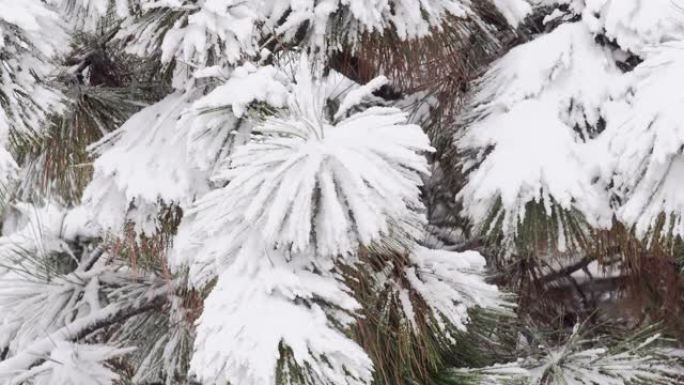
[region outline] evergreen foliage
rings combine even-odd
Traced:
[[[684,79],[684,2],[663,0],[0,0],[0,385],[372,385],[684,385],[684,198],[684,98],[678,88]]]

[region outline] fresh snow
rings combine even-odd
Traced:
[[[460,248],[485,235],[499,240],[507,258],[519,258],[517,246],[530,203],[540,204],[546,217],[556,220],[557,248],[537,256],[543,274],[586,256],[569,246],[564,214],[576,216],[585,234],[623,224],[638,238],[684,236],[684,101],[684,8],[670,0],[325,0],[0,0],[0,185],[4,204],[0,237],[0,384],[70,385],[113,384],[128,380],[114,364],[125,356],[138,363],[130,371],[133,383],[162,382],[169,385],[192,379],[204,384],[283,385],[297,380],[320,385],[363,385],[373,383],[381,365],[354,335],[359,321],[369,313],[388,310],[410,338],[465,343],[477,308],[508,317],[515,311],[514,299],[488,280],[493,253]],[[114,32],[108,50],[117,45],[173,74],[158,97],[149,97],[122,125],[87,147],[92,161],[78,166],[93,172],[81,196],[65,199],[52,192],[28,194],[16,185],[31,169],[31,156],[53,137],[56,119],[87,86],[59,67],[70,46],[69,36]],[[364,37],[386,34],[405,42],[427,37],[446,26],[478,29],[490,39],[513,33],[488,27],[494,9],[512,29],[522,26],[516,44],[487,66],[457,103],[456,121],[445,121],[448,144],[431,123],[441,112],[441,95],[401,90],[384,71],[362,84],[329,67],[331,55],[363,53]],[[566,342],[521,346],[527,355],[512,363],[450,371],[486,385],[510,384],[627,385],[639,380],[665,385],[683,371],[675,361],[683,352],[663,349],[658,333],[632,346],[607,346],[584,338],[578,325]],[[447,189],[442,213],[459,221],[458,228],[434,228],[433,189],[448,172],[459,176],[458,192]],[[588,274],[609,278],[621,275],[594,262],[568,276],[582,283]],[[387,304],[365,309],[357,284],[366,285]],[[385,86],[402,93],[400,101],[381,98]],[[530,16],[540,16],[547,31],[537,31]]]
[[[619,80],[620,73],[606,50],[596,45],[588,29],[581,23],[568,23],[560,26],[548,34],[513,49],[501,59],[485,74],[471,103],[472,109],[466,117],[466,129],[456,136],[456,145],[461,151],[474,153],[474,158],[463,161],[468,174],[467,183],[456,197],[464,202],[464,212],[476,227],[483,227],[489,213],[500,200],[503,213],[503,231],[508,238],[516,235],[518,223],[525,217],[525,205],[532,201],[545,204],[547,215],[551,216],[551,205],[556,204],[565,209],[578,208],[594,226],[608,226],[612,215],[604,186],[593,182],[596,164],[593,146],[587,143],[594,135],[585,128],[595,127],[599,121],[603,104],[609,100],[614,83]]]

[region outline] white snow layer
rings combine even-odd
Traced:
[[[191,4],[178,1],[141,0],[142,9],[150,12],[157,11],[179,12],[185,14],[170,29],[151,23],[139,25],[135,23],[126,27],[124,34],[133,34],[137,36],[133,45],[128,48],[138,54],[150,53],[157,48],[156,41],[161,40],[162,60],[167,61],[174,59],[200,67],[208,64],[208,58],[217,58],[226,63],[235,64],[246,56],[251,57],[260,53],[260,39],[267,34],[274,34],[276,40],[283,43],[294,42],[317,49],[336,48],[341,44],[348,43],[354,46],[363,32],[380,32],[392,28],[402,40],[420,38],[430,33],[431,28],[438,28],[448,15],[460,18],[478,18],[469,0],[323,0],[253,0],[249,1],[227,0],[201,0]],[[496,0],[492,3],[499,9],[511,25],[516,26],[532,9],[526,0]],[[345,31],[333,37],[330,32],[340,13],[345,19]],[[308,28],[304,43],[299,41],[297,33],[305,24]]]
[[[547,208],[547,214],[551,215],[550,206],[553,202],[565,209],[577,208],[596,226],[609,225],[611,213],[603,186],[592,182],[595,166],[594,155],[574,127],[596,126],[603,103],[609,99],[611,88],[620,75],[607,52],[595,44],[591,32],[581,23],[568,23],[560,26],[550,33],[513,49],[495,64],[484,76],[472,103],[471,121],[457,137],[456,146],[463,151],[474,151],[475,158],[464,166],[470,170],[466,184],[456,197],[464,201],[464,213],[479,227],[483,226],[488,214],[500,199],[504,212],[503,229],[506,234],[514,234],[518,223],[525,216],[525,206],[529,201],[543,202]]]
[[[653,229],[662,213],[670,220],[661,231],[684,235],[681,217],[684,209],[684,200],[679,192],[684,185],[682,151],[684,140],[681,112],[684,104],[676,85],[681,81],[684,67],[683,42],[684,14],[670,1],[597,1],[573,4],[581,17],[577,22],[562,24],[550,32],[515,48],[494,64],[481,80],[464,119],[465,128],[456,135],[456,147],[465,154],[463,165],[468,181],[457,197],[464,203],[463,213],[482,231],[487,232],[486,220],[500,202],[503,219],[503,232],[508,239],[514,237],[529,201],[544,202],[549,216],[552,202],[565,210],[578,210],[591,226],[609,228],[613,215],[643,236]],[[643,60],[631,73],[618,70],[614,61],[625,56],[625,50],[640,55]],[[596,33],[604,33],[615,40],[622,50],[600,45],[594,38]]]

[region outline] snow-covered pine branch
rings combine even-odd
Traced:
[[[314,52],[336,51],[348,46],[357,46],[363,34],[391,32],[403,40],[417,39],[429,34],[449,18],[482,22],[479,12],[470,1],[452,0],[369,1],[365,0],[331,1],[256,0],[247,2],[231,0],[169,1],[140,0],[142,15],[136,20],[125,25],[121,36],[134,36],[130,50],[141,55],[149,55],[161,49],[163,61],[178,60],[194,68],[225,64],[235,64],[242,60],[262,54],[264,48],[271,49],[279,45],[308,47]],[[494,0],[491,5],[503,14],[511,25],[515,26],[530,12],[530,6],[525,0]]]
[[[420,198],[421,175],[427,173],[425,155],[433,150],[420,127],[405,123],[406,116],[397,108],[373,106],[357,111],[350,108],[370,97],[369,89],[359,88],[338,104],[328,98],[335,93],[336,83],[312,75],[312,67],[305,58],[301,60],[285,107],[255,124],[249,142],[237,148],[217,170],[213,181],[220,187],[201,198],[184,216],[170,262],[179,272],[189,267],[190,281],[199,288],[218,278],[204,305],[204,311],[199,321],[191,371],[205,382],[227,381],[258,385],[296,382],[298,377],[321,384],[367,384],[374,368],[366,352],[346,335],[362,305],[356,301],[339,268],[342,264],[351,268],[358,262],[357,253],[361,247],[386,249],[410,255],[409,264],[400,273],[412,295],[420,298],[440,325],[466,330],[469,308],[480,306],[503,311],[508,306],[495,287],[483,282],[484,259],[478,254],[438,253],[416,245],[424,236],[423,204]],[[410,298],[401,304],[408,320],[415,322]],[[329,106],[341,105],[348,114],[337,114]],[[229,348],[214,341],[233,340]],[[302,324],[310,325],[306,331],[299,329]]]
[[[68,211],[54,205],[40,208],[25,204],[19,206],[13,222],[6,221],[4,225],[5,236],[0,237],[0,340],[0,384],[18,384],[27,381],[38,384],[82,384],[95,382],[110,383],[119,376],[104,366],[104,361],[132,350],[88,344],[92,334],[126,319],[158,307],[164,302],[170,286],[164,279],[152,276],[134,277],[129,268],[115,256],[109,254],[103,246],[96,246],[98,233],[83,210],[75,209]]]
[[[286,255],[277,250],[267,250],[263,239],[253,239],[242,245],[245,250],[234,258],[234,262],[221,273],[215,286],[204,302],[204,311],[198,322],[197,338],[190,369],[202,382],[211,383],[237,382],[247,385],[267,385],[296,383],[302,379],[308,382],[330,385],[359,385],[368,383],[372,380],[373,364],[363,349],[348,337],[345,331],[354,320],[353,315],[359,306],[341,282],[331,273],[319,273],[305,265],[307,261],[303,255]]]
[[[180,234],[178,245],[184,262],[197,263],[207,257],[213,259],[218,251],[238,247],[245,233],[257,230],[267,243],[267,248],[275,247],[296,253],[314,250],[323,258],[353,253],[360,246],[378,242],[410,245],[420,238],[424,222],[420,197],[421,174],[428,172],[424,154],[432,151],[427,137],[418,126],[405,123],[406,116],[398,109],[385,107],[372,107],[336,121],[327,116],[327,85],[320,79],[312,78],[311,69],[303,59],[286,109],[254,127],[251,142],[237,148],[213,177],[217,184],[228,183],[226,187],[213,191],[201,199],[189,213],[182,231],[192,235],[186,243],[184,234]],[[197,253],[193,239],[210,239],[218,236],[222,240],[215,242],[204,242]],[[185,255],[200,255],[200,261],[187,260]]]
[[[46,4],[38,0],[17,1],[5,0],[0,2],[0,64],[0,139],[0,184],[3,196],[7,194],[11,184],[16,179],[17,167],[15,161],[8,152],[12,143],[16,143],[17,136],[33,137],[45,131],[45,127],[48,123],[48,116],[61,110],[63,100],[61,93],[50,84],[50,77],[56,75],[56,66],[50,61],[59,54],[67,39],[59,14],[50,9]]]
[[[660,385],[680,384],[684,379],[684,368],[682,364],[684,354],[682,350],[674,348],[671,341],[654,332],[653,328],[647,328],[619,341],[606,337],[587,338],[583,335],[586,331],[577,324],[565,343],[555,346],[540,345],[531,349],[528,356],[512,363],[495,365],[483,368],[456,370],[453,378],[473,381],[478,384],[487,385],[637,385],[645,384]]]
[[[49,85],[49,77],[54,76],[57,66],[50,61],[61,52],[68,39],[59,15],[39,0],[14,1],[10,0],[3,0],[0,5],[3,11],[0,17],[0,27],[2,63],[0,89],[4,96],[0,104],[0,139],[6,144],[10,131],[21,134],[35,134],[42,131],[48,115],[57,111],[61,104],[61,94]]]
[[[308,60],[302,59],[286,110],[257,124],[250,142],[237,148],[215,179],[228,185],[208,194],[187,214],[180,231],[174,259],[176,265],[191,264],[191,280],[201,285],[218,274],[218,283],[207,299],[199,327],[191,369],[204,381],[235,381],[257,385],[276,384],[276,376],[285,376],[286,383],[300,376],[324,384],[366,383],[371,377],[373,364],[363,350],[343,333],[353,319],[358,305],[334,271],[335,256],[352,254],[360,245],[383,241],[394,233],[416,237],[420,230],[419,175],[426,170],[424,157],[416,152],[432,150],[419,127],[402,124],[406,118],[396,109],[377,107],[331,122],[326,114],[327,90],[322,80],[312,77]],[[221,336],[241,343],[228,350],[211,342]],[[311,326],[305,331],[299,328],[303,323]]]
[[[104,228],[115,233],[123,232],[125,223],[131,222],[135,224],[137,233],[155,234],[158,226],[157,220],[161,207],[160,202],[183,204],[188,203],[198,194],[207,190],[206,179],[189,164],[186,157],[186,132],[181,131],[186,127],[178,124],[182,114],[191,105],[194,95],[180,92],[175,92],[157,103],[144,109],[131,117],[122,127],[106,136],[92,147],[97,157],[94,166],[94,174],[93,179],[84,192],[83,201],[93,213],[96,221]]]
[[[134,349],[115,348],[106,345],[82,344],[65,341],[54,341],[55,346],[52,350],[49,357],[42,363],[32,368],[24,374],[14,379],[15,384],[29,379],[34,385],[89,385],[95,383],[99,385],[112,385],[121,379],[119,375],[106,365],[107,361],[130,352]]]
[[[116,18],[124,18],[130,15],[130,6],[137,4],[137,0],[50,0],[58,4],[62,13],[68,16],[72,26],[80,30],[90,31],[98,27],[104,19],[115,17]]]
[[[684,100],[680,95],[676,85],[684,78],[684,39],[650,49],[646,60],[635,68],[633,72],[626,75],[619,99],[607,107],[607,128],[601,139],[614,160],[606,165],[606,174],[612,174],[615,185],[615,192],[621,199],[621,205],[617,211],[617,217],[629,226],[634,226],[637,234],[642,237],[650,231],[656,236],[672,234],[676,236],[684,236],[684,226],[682,219],[684,208],[681,192],[683,187],[684,155],[681,150],[684,143],[684,128],[682,124]]]
[[[646,3],[642,0],[596,0],[592,1],[585,1],[585,7],[581,10],[584,21],[594,33],[602,33],[608,38],[615,41],[621,50],[627,51],[644,57],[649,55],[648,51],[652,48],[676,40],[684,40],[684,26],[682,22],[684,15],[684,10],[680,1],[674,0],[654,0]]]
[[[133,223],[138,234],[155,234],[159,227],[158,217],[163,208],[171,205],[186,206],[209,190],[211,183],[209,177],[218,163],[232,152],[234,145],[243,143],[248,136],[252,125],[244,115],[253,104],[265,103],[273,109],[284,106],[288,91],[284,84],[288,81],[282,71],[272,66],[258,67],[247,63],[231,71],[214,90],[203,96],[200,90],[177,91],[135,114],[121,127],[91,146],[91,150],[97,158],[94,163],[94,176],[84,193],[83,200],[95,216],[96,221],[107,230],[116,233],[122,232],[126,223]],[[218,80],[223,73],[220,68],[212,68],[197,74],[200,79],[206,75]]]
[[[463,155],[461,164],[466,175],[466,183],[457,196],[463,203],[463,214],[471,220],[476,231],[486,235],[501,233],[509,253],[532,203],[543,206],[542,215],[552,218],[549,224],[558,230],[552,240],[561,251],[576,245],[572,215],[578,215],[591,226],[605,226],[610,224],[611,212],[603,184],[594,182],[595,153],[588,143],[599,131],[602,104],[610,98],[610,87],[621,75],[608,51],[596,44],[588,28],[581,22],[563,24],[551,32],[513,49],[491,67],[478,83],[464,119],[464,128],[456,134],[455,145]]]

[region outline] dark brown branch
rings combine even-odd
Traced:
[[[579,270],[586,268],[591,262],[595,261],[595,259],[590,257],[585,257],[573,265],[567,266],[559,270],[546,275],[539,278],[539,282],[543,284],[551,282],[566,277],[571,276],[571,274]]]

